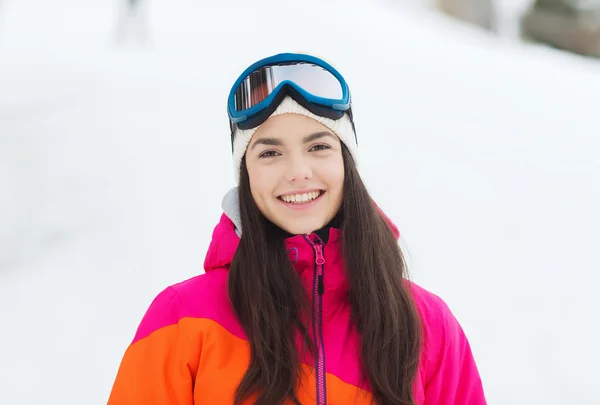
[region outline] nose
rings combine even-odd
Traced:
[[[296,182],[306,180],[311,178],[313,174],[312,169],[310,163],[307,159],[302,156],[291,156],[289,157],[285,178],[290,182]]]

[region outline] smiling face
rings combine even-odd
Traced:
[[[252,196],[262,214],[275,225],[292,234],[308,234],[323,227],[333,219],[341,206],[343,190],[344,170],[340,139],[321,123],[303,115],[287,113],[270,118],[261,125],[252,138],[246,151],[245,162],[249,177]]]

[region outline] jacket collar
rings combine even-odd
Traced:
[[[229,268],[236,250],[240,241],[239,230],[231,218],[225,213],[223,213],[219,222],[214,229],[211,242],[204,263],[204,267],[207,272],[221,268]],[[277,228],[285,240],[286,247],[290,253],[290,258],[293,263],[297,263],[299,252],[306,250],[312,251],[306,235],[291,235]],[[327,246],[328,250],[340,249],[341,230],[329,224],[310,235],[317,235]]]
[[[213,231],[212,239],[204,263],[204,267],[206,272],[221,268],[229,268],[236,250],[239,244],[242,233],[241,218],[239,213],[237,187],[228,192],[223,201],[222,207],[224,212],[221,217],[219,222]],[[306,239],[305,235],[293,235],[271,224],[278,235],[285,240],[285,244],[290,254],[290,258],[293,263],[297,263],[300,250],[312,250]],[[323,242],[330,245],[337,244],[341,236],[341,231],[339,228],[339,220],[337,217],[328,224],[322,228],[314,232]]]

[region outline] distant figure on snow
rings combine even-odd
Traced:
[[[147,1],[141,0],[126,0],[121,3],[117,24],[115,40],[120,44],[125,43],[131,40],[139,44],[146,44],[148,41],[148,33],[146,13]]]

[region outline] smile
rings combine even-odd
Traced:
[[[309,203],[320,197],[325,191],[319,190],[309,192],[305,193],[287,194],[277,197],[281,200],[287,203],[299,205]]]

